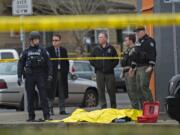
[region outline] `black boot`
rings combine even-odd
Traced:
[[[60,111],[59,114],[62,115],[68,115],[70,114],[65,111]]]
[[[107,105],[105,104],[103,105],[101,105],[101,109],[103,109],[107,108]]]
[[[45,122],[47,120],[52,120],[49,115],[47,116],[45,116],[44,118]]]
[[[48,103],[49,111],[50,115],[54,115],[53,104],[53,100],[50,100],[49,98]]]
[[[117,105],[115,104],[111,104],[111,108],[112,108],[116,109],[117,107]]]
[[[25,121],[30,122],[35,122],[35,114],[30,114],[32,113],[28,114],[28,119]]]
[[[54,115],[54,111],[52,106],[50,109],[50,115]]]
[[[35,122],[35,117],[29,117],[30,118],[25,121],[29,122]]]

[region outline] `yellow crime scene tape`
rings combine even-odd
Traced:
[[[0,19],[0,30],[1,32],[14,31],[19,31],[23,29],[23,31],[33,31],[31,30],[48,31],[69,30],[82,30],[86,29],[105,28],[124,28],[129,26],[133,27],[145,25],[161,26],[180,25],[180,13],[172,14],[166,14],[163,13],[159,14],[131,14],[109,15],[71,15],[65,16],[61,15],[57,16],[26,16],[22,17],[12,16],[1,16]],[[51,58],[51,60],[100,60],[121,59],[121,57],[83,57],[79,58]],[[17,61],[17,59],[0,59],[0,62],[10,62]]]
[[[180,25],[180,13],[174,14],[166,14],[163,13],[159,14],[131,14],[109,15],[71,15],[65,16],[61,15],[57,16],[24,16],[23,18],[11,16],[7,17],[8,16],[0,17],[0,31],[20,31],[18,30],[22,29],[25,31],[39,30],[44,31],[48,31],[69,30],[82,30],[86,29],[105,28],[124,28],[128,26],[132,26],[133,27],[137,26],[148,25],[150,24],[156,26],[165,26],[176,25]]]
[[[52,58],[49,60],[78,60],[76,61],[81,60],[110,60],[121,59],[121,57],[79,57],[77,58]]]
[[[83,60],[81,61],[90,60],[113,60],[118,59],[119,60],[122,58],[120,57],[78,57],[76,58],[51,58],[49,59],[53,61],[60,60],[69,60],[80,61]],[[0,59],[1,64],[3,62],[14,62],[19,60],[17,59]]]

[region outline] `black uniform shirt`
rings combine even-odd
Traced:
[[[118,64],[119,60],[117,59],[113,59],[111,60],[90,60],[91,65],[94,66],[95,70],[96,71],[100,71],[104,73],[114,73],[114,67]],[[91,54],[91,57],[116,57],[118,56],[116,51],[114,47],[108,44],[107,44],[105,48],[103,48],[99,45],[96,47],[94,49]]]
[[[49,58],[50,58],[48,52],[44,49],[38,45],[38,46],[33,47],[31,46],[24,51],[23,51],[22,55],[19,60],[18,63],[18,77],[22,77],[22,76],[24,72],[24,70],[27,66],[27,68],[31,68],[32,72],[33,71],[39,70],[38,71],[46,73],[47,69],[48,71],[48,75],[52,75],[52,64]],[[38,59],[38,62],[41,63],[41,62],[44,63],[41,68],[36,67],[38,68],[35,67],[34,69],[34,65],[32,65],[33,58],[36,58],[37,60],[37,57],[41,57],[39,58],[43,61],[41,61]],[[31,59],[32,56],[32,60],[28,60]]]
[[[132,64],[141,65],[149,65],[154,66],[156,61],[156,45],[155,40],[147,35],[146,34],[143,38],[139,39],[139,44],[136,44],[135,48],[135,52],[133,56],[133,60]]]
[[[127,67],[131,66],[132,59],[131,56],[133,52],[134,47],[130,47],[132,48],[127,48],[125,52],[124,51],[124,55],[121,61],[121,66],[124,67],[125,67],[129,66]]]

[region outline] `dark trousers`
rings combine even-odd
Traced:
[[[44,74],[37,73],[35,74],[27,75],[26,78],[25,83],[25,87],[27,92],[28,108],[29,118],[35,118],[35,114],[34,110],[35,110],[34,106],[35,92],[35,86],[37,86],[39,93],[41,105],[43,113],[44,118],[48,118],[50,116],[49,113],[47,97],[45,86],[45,82],[46,82],[45,78],[46,78]]]
[[[109,74],[107,74],[97,71],[96,75],[97,83],[98,90],[99,96],[99,101],[102,108],[106,108],[107,106],[107,104],[105,94],[105,88],[106,88],[109,95],[111,106],[111,108],[116,108],[116,96],[115,89],[116,91],[115,84],[115,78],[113,73]]]
[[[58,92],[59,100],[59,107],[60,111],[65,111],[65,96],[64,92],[65,90],[62,77],[62,71],[58,71],[57,74],[57,76],[55,80],[55,87]]]

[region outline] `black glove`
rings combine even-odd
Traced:
[[[22,78],[20,77],[19,77],[17,82],[20,87],[22,83]]]
[[[49,74],[47,81],[50,82],[52,81],[53,77],[50,75]]]
[[[52,88],[52,81],[53,77],[49,75],[47,79],[47,88],[50,89]]]

